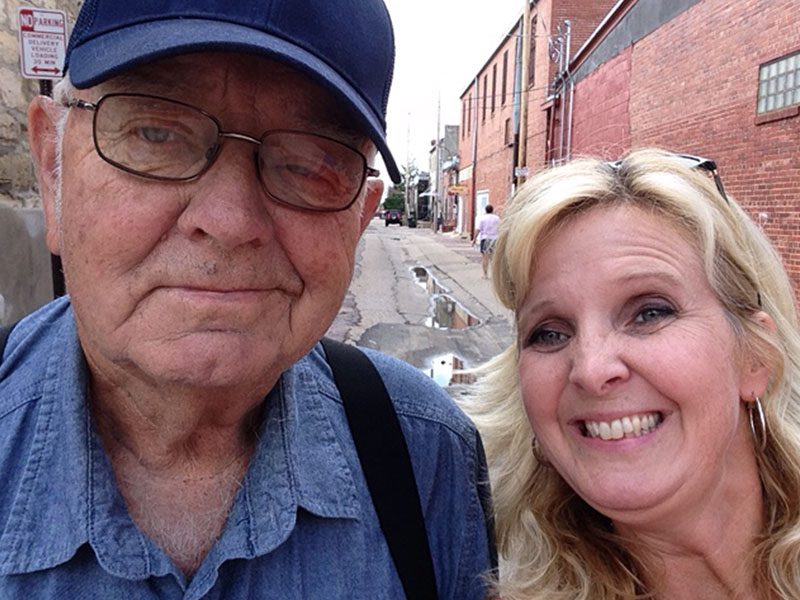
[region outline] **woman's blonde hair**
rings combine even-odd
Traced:
[[[768,392],[762,400],[767,424],[767,447],[757,458],[765,499],[765,528],[753,556],[756,584],[763,594],[786,599],[800,599],[800,377],[800,352],[794,294],[779,257],[761,230],[736,203],[722,196],[708,173],[669,152],[649,149],[630,152],[616,165],[587,158],[539,173],[520,188],[506,209],[494,256],[493,286],[501,302],[516,312],[528,292],[539,246],[570,217],[598,207],[627,206],[643,209],[672,223],[691,240],[703,261],[708,280],[727,313],[740,344],[769,366],[772,374]],[[643,582],[644,568],[614,534],[609,520],[580,499],[551,466],[538,463],[531,452],[532,432],[522,404],[517,366],[519,347],[516,342],[482,369],[485,374],[464,406],[478,424],[486,447],[492,481],[501,566],[496,591],[504,600],[563,599],[607,600],[649,597]],[[761,309],[770,315],[777,326],[774,333],[752,318]]]

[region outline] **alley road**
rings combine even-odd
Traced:
[[[502,351],[512,340],[511,315],[495,298],[489,281],[482,279],[478,251],[470,246],[469,242],[444,234],[435,234],[429,229],[392,225],[385,227],[382,219],[372,220],[358,247],[355,274],[343,307],[328,334],[333,338],[380,350],[405,360],[425,371],[453,357],[463,362],[464,367],[476,366]],[[464,320],[478,320],[479,324],[455,329],[447,319],[454,316],[457,325]],[[451,326],[446,328],[431,326],[433,315],[441,317],[438,321]],[[444,303],[437,306],[435,301],[436,292],[445,293]],[[425,288],[425,281],[436,289],[429,291]]]

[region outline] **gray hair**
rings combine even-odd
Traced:
[[[63,143],[67,120],[69,112],[67,108],[63,107],[56,123],[55,136],[54,142],[56,151],[54,177],[55,183],[54,196],[55,211],[57,220],[60,224],[62,211],[62,178],[63,156]],[[53,97],[57,105],[61,107],[65,104],[68,99],[74,95],[76,90],[68,75],[56,84],[53,89]]]

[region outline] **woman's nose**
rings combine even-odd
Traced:
[[[571,360],[569,378],[570,383],[595,396],[602,396],[610,392],[630,377],[630,370],[624,358],[625,342],[612,332],[588,332],[576,335],[571,346]]]

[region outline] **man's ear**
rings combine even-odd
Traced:
[[[384,187],[384,182],[379,179],[369,179],[366,183],[366,188],[365,200],[362,208],[361,219],[361,232],[363,233],[370,221],[374,216],[383,193]]]
[[[57,193],[57,187],[60,183],[56,172],[57,162],[57,122],[61,109],[52,98],[44,96],[37,96],[31,102],[28,109],[28,134],[30,149],[36,172],[44,212],[46,228],[46,242],[49,249],[53,254],[59,254],[61,245],[60,223],[56,211],[55,201]]]
[[[747,402],[754,397],[762,397],[766,391],[773,373],[770,365],[765,364],[763,358],[756,355],[753,350],[748,350],[743,361],[740,388],[740,397]],[[757,311],[749,318],[759,326],[773,334],[777,333],[777,327],[771,316],[763,311]]]

